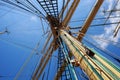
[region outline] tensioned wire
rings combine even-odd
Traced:
[[[22,9],[23,10],[32,14],[33,14],[39,17],[42,16],[43,18],[45,18],[45,15],[43,14],[35,6],[33,7],[33,5],[32,5],[28,2],[29,5],[26,5],[25,4],[18,1],[6,1],[6,0],[0,0],[5,3],[1,3],[7,6],[12,5],[12,6]],[[31,8],[30,6],[32,6]],[[36,13],[39,12],[39,13]],[[10,4],[8,5],[8,4]],[[6,4],[5,4],[6,3]],[[37,12],[36,11],[37,11]]]

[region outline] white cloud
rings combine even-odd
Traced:
[[[100,47],[105,48],[108,46],[108,42],[102,40],[100,40],[104,38],[104,34],[99,34],[101,35],[97,35],[93,36],[93,39],[96,41],[99,46],[100,44]]]
[[[114,39],[113,34],[116,27],[116,25],[109,25],[111,26],[106,26],[104,29],[104,33],[99,35],[95,35],[94,38],[98,37],[96,38],[102,38],[116,42],[118,42],[120,38],[120,30],[118,33],[116,37]],[[111,43],[109,42],[100,41],[99,39],[95,39],[95,40],[99,46],[100,45],[102,48],[105,48]],[[107,0],[106,3],[109,4],[109,5],[107,10],[109,10],[107,11],[112,10],[113,2],[115,0]],[[120,18],[112,18],[108,21],[112,23],[113,22],[119,22],[120,20]],[[116,12],[112,15],[115,16],[120,16],[120,12],[118,12],[120,11]],[[116,9],[119,9],[120,7],[120,5],[117,5]],[[119,3],[117,4],[120,4],[120,0]]]
[[[108,5],[109,3],[108,10],[111,10],[113,5],[113,1],[115,0],[107,0]]]

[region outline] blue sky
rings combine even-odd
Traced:
[[[34,15],[29,13],[22,10],[18,11],[17,9],[5,7],[6,6],[0,6],[0,31],[4,31],[6,27],[10,33],[11,34],[4,34],[0,35],[0,76],[5,76],[1,78],[0,79],[1,80],[11,80],[15,77],[16,73],[20,70],[21,67],[32,51],[32,50],[37,44],[40,40],[40,47],[38,48],[38,52],[40,52],[45,42],[47,35],[43,36],[42,37],[43,33],[42,26],[40,20],[40,18]],[[115,55],[120,56],[120,47],[113,46],[113,44],[109,42],[102,41],[99,39],[94,39],[97,38],[101,38],[106,40],[107,39],[116,42],[120,42],[120,31],[115,39],[113,36],[112,32],[115,28],[115,25],[110,25],[108,26],[100,27],[102,26],[96,27],[92,27],[89,29],[85,38],[89,38],[92,42],[98,45],[104,49],[107,49],[113,53],[113,55]],[[84,19],[87,17],[88,13],[91,9],[96,0],[81,0],[81,1],[71,20],[77,20]],[[26,80],[28,79],[29,80],[31,73],[31,71],[33,71],[35,66],[34,66],[40,58],[41,56],[41,52],[38,56],[35,51],[32,57],[28,64],[23,71],[21,75],[21,76],[26,76]],[[109,14],[103,14],[102,11],[105,7],[106,10],[111,10],[113,6],[114,0],[105,0],[100,10],[99,9],[99,14],[96,15],[96,17],[105,17]],[[83,22],[75,22],[74,23],[70,23],[68,24],[72,27],[77,26],[82,26]],[[93,21],[92,24],[104,23],[104,20],[100,21],[100,20],[96,21]],[[55,57],[52,57],[52,61],[53,61],[52,65],[56,66],[57,59],[56,61]],[[110,22],[119,21],[120,19],[111,19],[107,21]],[[49,75],[50,79],[53,79],[53,75],[56,73],[54,72]],[[120,65],[118,62],[114,61],[115,60],[111,58],[110,57],[111,61],[116,62],[116,63],[119,67]],[[49,26],[43,21],[43,26],[44,24],[45,29]],[[103,53],[98,50],[98,52],[99,52],[107,57],[109,57],[109,56]],[[117,12],[112,15],[120,15],[120,13]],[[86,45],[87,45],[94,48],[94,47],[86,43]],[[59,1],[59,7],[61,7],[60,4],[61,4],[60,0]],[[113,43],[116,45],[120,46],[120,44]],[[48,66],[45,71],[47,75],[47,72]],[[57,55],[57,51],[53,54],[56,55]],[[50,71],[52,71],[54,70],[52,67]],[[24,80],[24,78],[22,77],[20,79]],[[89,37],[92,35],[93,38]],[[120,6],[116,6],[119,8],[120,8]],[[79,30],[74,30],[77,31]]]

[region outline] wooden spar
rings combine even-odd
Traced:
[[[74,2],[72,4],[64,20],[63,20],[63,26],[65,26],[66,27],[69,21],[71,19],[71,17],[73,15],[73,13],[75,10],[79,2],[77,2],[77,5],[75,4],[75,1],[77,1],[77,0],[74,0]],[[91,23],[93,19],[92,18],[94,18],[95,15],[96,15],[96,14],[103,1],[103,0],[100,1],[100,0],[98,0],[98,2],[95,5],[97,5],[98,7],[94,7],[87,21],[87,19],[85,24],[88,24],[89,20],[91,20]],[[81,36],[81,34],[79,34],[78,38],[82,38],[80,37]],[[59,72],[56,75],[60,75],[60,74],[63,74]],[[72,7],[73,6],[76,5],[75,7]],[[57,79],[56,77],[58,76],[55,77],[55,79]],[[95,13],[93,13],[94,11]],[[85,28],[84,26],[83,28]],[[98,3],[101,2],[101,3]],[[91,17],[92,14],[92,17]],[[83,25],[86,26],[86,25]],[[97,10],[95,11],[95,10]],[[93,15],[93,14],[95,14]],[[65,65],[63,64],[63,65]],[[67,4],[66,4],[67,5]],[[98,5],[99,4],[99,5]],[[90,24],[90,23],[89,23]]]
[[[40,62],[32,77],[32,80],[36,80],[35,79],[41,67],[45,61],[46,57],[48,56],[50,51],[52,47],[50,47],[54,44],[53,43],[52,41],[48,49],[40,61]]]
[[[95,4],[95,6],[92,11],[88,18],[86,21],[85,25],[83,26],[82,32],[84,32],[85,31],[84,28],[86,28],[86,23],[88,26],[87,27],[89,27],[90,24],[92,21],[98,10],[101,5],[102,4],[103,0],[98,0],[97,3]],[[72,7],[75,4],[75,2],[73,2],[72,6],[70,8],[63,22],[63,26],[65,26],[66,27],[74,11],[73,10],[75,10],[76,7],[74,8]],[[81,37],[79,37],[79,36],[81,36],[81,34],[78,35],[78,39],[80,39]],[[70,13],[72,11],[72,13]],[[91,21],[90,23],[89,21]],[[96,5],[98,5],[96,6]],[[75,1],[75,0],[74,0]],[[77,1],[77,0],[76,1]],[[89,25],[88,25],[89,24]],[[87,31],[87,30],[86,30]],[[82,40],[82,39],[81,40]]]
[[[77,38],[80,42],[84,36],[85,35],[83,35],[80,33],[86,34],[87,31],[94,18],[98,11],[104,0],[97,0],[96,4],[95,5],[88,16],[88,17],[85,22],[81,30],[80,31],[80,32],[77,37]],[[82,37],[81,38],[81,36],[82,36]]]
[[[42,67],[41,65],[41,68],[38,74],[37,75],[35,80],[39,80],[39,78],[41,75],[46,65],[51,57],[53,52],[53,48],[51,48],[49,54],[46,59],[46,60],[43,65]]]
[[[94,80],[102,79],[99,77],[101,77],[106,80],[106,79],[111,80],[115,79],[115,77],[110,76],[110,74],[109,73],[104,71],[104,67],[105,68],[111,70],[111,66],[115,71],[114,67],[111,65],[107,66],[109,64],[105,63],[104,59],[103,62],[101,58],[100,60],[100,56],[97,56],[97,58],[95,54],[95,57],[93,58],[88,56],[89,55],[86,55],[84,47],[83,48],[81,44],[79,44],[79,41],[78,41],[72,37],[66,32],[62,30],[61,29],[60,34],[61,36],[63,41],[64,41],[71,51],[72,53],[75,57],[80,63],[80,67],[84,70],[91,80],[92,79],[96,79]],[[104,66],[102,67],[97,63],[96,64],[96,59],[93,59],[96,58],[98,59],[97,62],[102,62]],[[119,75],[119,71],[116,70],[117,71],[112,72],[116,74],[114,75]],[[93,67],[92,69],[90,66],[90,65]],[[67,39],[68,36],[69,39]],[[69,40],[70,38],[71,42]],[[83,56],[84,57],[81,56],[82,54]],[[105,65],[106,66],[108,67],[106,68]],[[97,71],[94,71],[95,69]],[[88,60],[88,64],[87,62]],[[93,69],[94,67],[94,70]],[[116,72],[118,73],[115,73]]]
[[[66,38],[65,39],[64,33],[61,32],[60,35],[61,33],[61,37],[62,39],[66,44],[72,53],[76,58],[79,62],[81,58],[79,58],[79,54],[76,50]],[[99,80],[99,79],[95,73],[94,75],[92,70],[90,70],[90,68],[87,69],[88,70],[90,71],[87,73],[88,77],[91,73],[93,75],[89,77],[91,78],[89,79],[93,79],[94,77],[95,80]],[[82,69],[85,70],[86,70],[86,68],[88,67],[85,61],[82,60],[82,62],[80,62],[81,66]]]
[[[66,27],[67,27],[68,24],[74,12],[80,1],[81,0],[74,0],[66,15],[62,23],[63,26]]]
[[[56,74],[54,80],[59,80],[59,79],[64,71],[66,67],[64,67],[66,63],[65,64],[65,60],[62,65],[61,66],[61,67]]]
[[[44,45],[42,52],[45,52],[46,47],[49,42],[50,38],[52,37],[52,33],[50,33]]]

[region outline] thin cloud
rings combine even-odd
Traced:
[[[106,26],[104,29],[104,33],[103,34],[95,35],[94,36],[94,37],[106,39],[113,41],[118,42],[120,38],[120,30],[118,33],[116,37],[114,39],[113,34],[115,29],[117,25],[109,25],[111,26]],[[109,47],[107,46],[111,43],[109,42],[105,42],[101,41],[98,39],[93,39],[98,43],[96,44],[100,45],[100,47],[104,48]],[[106,3],[109,4],[109,5],[107,10],[109,10],[107,11],[112,10],[113,2],[115,0],[107,0]],[[120,18],[115,18],[117,19],[113,18],[108,20],[110,21],[108,22],[119,22],[120,20]],[[115,13],[111,15],[113,16],[120,16],[120,12],[118,11],[119,12],[113,12]],[[120,5],[117,5],[116,8],[117,9],[119,9],[120,7]],[[120,4],[120,2],[118,3],[119,4]]]
[[[37,16],[32,16],[31,15],[30,20],[35,21],[37,21]]]

